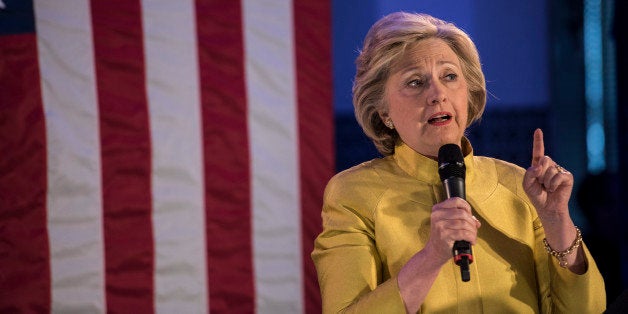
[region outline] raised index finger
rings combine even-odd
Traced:
[[[544,146],[543,133],[541,129],[537,128],[534,133],[533,147],[532,158],[532,166],[536,166],[539,162],[541,158],[545,156],[544,150]]]

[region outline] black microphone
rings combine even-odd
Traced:
[[[466,169],[463,156],[460,147],[455,144],[446,144],[440,147],[438,155],[438,169],[439,175],[445,189],[447,198],[458,197],[465,199],[465,183]],[[466,282],[470,280],[469,264],[473,263],[473,258],[471,244],[467,241],[462,240],[455,241],[452,249],[452,253],[454,257],[454,261],[460,268],[462,281]]]

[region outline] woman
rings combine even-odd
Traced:
[[[385,157],[367,162],[340,173],[330,180],[326,189],[322,214],[323,230],[316,240],[312,256],[317,269],[325,312],[385,313],[422,312],[519,313],[556,312],[601,313],[606,307],[603,280],[569,214],[568,203],[573,185],[573,176],[544,154],[543,134],[540,129],[534,132],[532,166],[526,170],[512,164],[491,158],[474,156],[472,146],[464,135],[467,127],[482,116],[486,100],[485,83],[477,51],[469,36],[453,25],[427,15],[400,13],[389,14],[373,25],[366,37],[363,49],[357,59],[357,71],[353,91],[356,117],[365,132]],[[466,170],[466,199],[455,197],[446,199],[438,173],[437,157],[440,146],[453,142],[462,148]],[[471,281],[463,282],[452,258],[452,246],[455,240],[466,240],[472,244],[474,262],[470,265]]]

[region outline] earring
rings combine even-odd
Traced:
[[[391,119],[387,119],[385,122],[385,125],[390,129],[394,129],[394,125]]]

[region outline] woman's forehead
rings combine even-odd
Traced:
[[[409,45],[397,61],[394,67],[396,70],[400,70],[412,68],[418,68],[429,67],[433,65],[450,65],[458,67],[460,63],[458,57],[455,53],[443,40],[434,38],[418,41]]]

